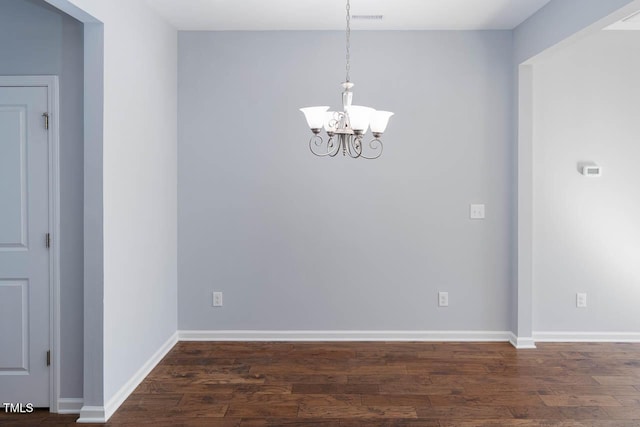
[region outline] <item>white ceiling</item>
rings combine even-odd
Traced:
[[[613,24],[605,29],[612,30],[633,30],[637,31],[640,30],[640,10]]]
[[[345,26],[345,10],[346,0],[146,0],[151,7],[179,30],[343,30]],[[352,28],[368,30],[470,30],[513,29],[551,0],[351,0],[351,15],[384,15],[383,21],[352,21]]]

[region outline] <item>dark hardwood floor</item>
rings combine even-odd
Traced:
[[[401,426],[602,426],[611,427],[640,426],[640,344],[539,344],[536,350],[516,350],[507,343],[239,343],[180,342],[164,359],[111,418],[109,426]],[[57,416],[44,411],[26,415],[8,415],[0,412],[0,426],[72,426],[77,416]]]

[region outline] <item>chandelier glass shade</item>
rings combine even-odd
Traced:
[[[364,106],[352,105],[353,95],[352,89],[354,85],[350,80],[350,1],[347,0],[346,7],[346,80],[342,84],[342,111],[329,111],[330,106],[318,106],[302,108],[300,110],[304,115],[313,135],[308,143],[312,153],[322,157],[326,156],[335,157],[341,150],[344,156],[348,155],[353,158],[377,159],[382,154],[383,146],[381,139],[382,135],[385,131],[390,118],[394,113],[386,111],[378,111],[372,108]],[[373,138],[368,143],[364,144],[364,136],[370,127]],[[326,138],[321,137],[323,128],[326,133]]]

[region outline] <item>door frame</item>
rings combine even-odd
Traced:
[[[0,76],[0,86],[11,87],[46,87],[48,96],[49,131],[47,132],[48,148],[49,183],[48,194],[49,198],[48,209],[48,219],[49,233],[53,236],[49,252],[49,304],[50,308],[49,329],[49,342],[51,354],[51,361],[49,382],[50,392],[50,412],[58,412],[58,404],[60,392],[60,263],[59,255],[60,251],[60,202],[59,165],[59,80],[57,75],[36,75],[32,76]]]

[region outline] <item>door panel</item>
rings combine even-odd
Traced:
[[[0,107],[0,133],[3,141],[0,147],[0,201],[2,201],[2,221],[0,221],[0,248],[26,247],[26,233],[27,227],[26,208],[27,204],[26,189],[26,137],[26,108],[22,106],[5,107]]]
[[[48,407],[50,403],[49,369],[46,357],[49,348],[50,296],[49,252],[45,245],[45,238],[49,225],[49,181],[48,138],[42,115],[48,110],[47,87],[0,87],[0,365],[0,403],[31,403],[37,407]]]
[[[18,345],[4,346],[0,347],[0,368],[5,375],[14,374],[28,374],[28,298],[28,284],[27,280],[0,280],[0,335],[5,342],[12,343],[19,343]]]

